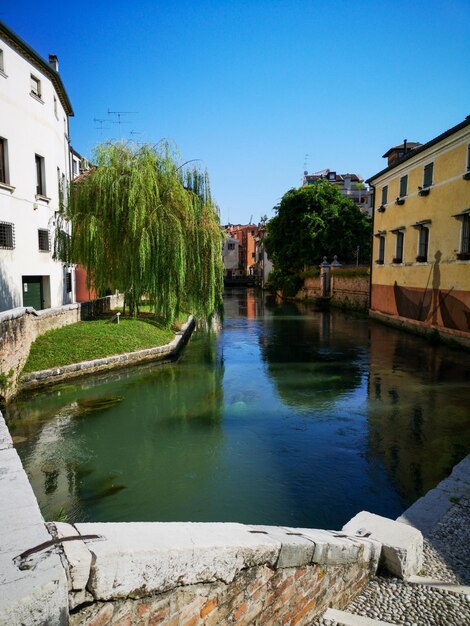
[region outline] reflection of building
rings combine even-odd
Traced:
[[[461,123],[423,145],[405,143],[387,152],[388,166],[369,180],[375,187],[374,236],[371,299],[371,312],[399,318],[419,326],[432,327],[470,339],[470,116]]]
[[[256,275],[256,238],[258,234],[258,226],[253,224],[243,225],[227,225],[225,229],[227,236],[238,241],[238,265],[239,275],[244,276],[251,276]]]
[[[339,174],[329,169],[326,169],[309,175],[308,172],[304,172],[303,185],[311,185],[325,180],[336,187],[341,193],[345,197],[351,200],[358,205],[361,210],[368,215],[371,215],[371,201],[372,193],[370,189],[364,185],[364,180],[356,174]]]
[[[59,74],[57,57],[53,55],[46,61],[4,24],[0,21],[0,285],[0,311],[24,305],[42,309],[73,302],[73,273],[69,268],[53,260],[55,215],[59,208],[60,190],[66,188],[70,179],[69,116],[73,115],[72,107]]]
[[[370,362],[368,424],[368,456],[379,460],[384,464],[391,479],[397,486],[407,506],[436,485],[468,452],[470,445],[470,432],[468,428],[467,381],[468,355],[462,351],[449,350],[444,347],[438,349],[408,334],[395,331],[380,324],[370,323]]]

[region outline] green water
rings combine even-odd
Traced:
[[[453,465],[470,452],[469,404],[470,354],[432,346],[419,338],[390,329],[360,316],[339,311],[323,312],[293,304],[278,304],[252,289],[227,292],[224,323],[221,332],[196,331],[177,363],[134,368],[65,385],[19,399],[7,409],[7,422],[46,519],[68,516],[71,521],[227,521],[337,528],[362,508],[392,518],[449,473]]]

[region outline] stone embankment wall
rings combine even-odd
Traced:
[[[308,277],[304,279],[304,284],[297,294],[296,299],[303,300],[312,300],[319,299],[328,300],[332,305],[345,308],[367,312],[369,305],[369,288],[370,278],[368,274],[360,275],[346,268],[343,270],[336,269],[330,273],[330,295],[324,298],[322,290],[321,279],[320,275],[312,277]]]
[[[22,307],[0,313],[0,398],[7,400],[15,395],[18,387],[19,377],[29,354],[31,345],[38,336],[50,330],[62,327],[106,312],[122,304],[122,296],[108,296],[95,301],[66,305],[60,307],[38,311],[31,307]]]
[[[175,335],[174,339],[167,344],[131,352],[72,364],[40,371],[23,374],[19,381],[21,390],[35,389],[73,378],[104,372],[146,362],[168,360],[178,354],[181,349],[190,336],[195,326],[194,316],[189,316],[188,320]]]
[[[348,275],[348,271],[342,272],[337,270],[331,274],[331,300],[332,304],[350,309],[359,310],[367,312],[369,307],[369,295],[370,279],[369,275]]]

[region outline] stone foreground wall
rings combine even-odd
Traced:
[[[63,545],[68,562],[71,626],[117,625],[168,626],[279,624],[307,624],[331,605],[343,607],[355,596],[376,570],[381,548],[380,543],[350,535],[319,530],[256,526],[228,523],[87,523],[71,525],[56,522],[57,536],[77,535],[77,542]],[[100,539],[82,542],[77,533],[84,535],[97,535]]]
[[[31,307],[22,307],[0,313],[0,399],[7,400],[15,395],[18,387],[19,377],[29,354],[31,345],[37,337],[50,330],[62,327],[110,310],[122,303],[122,296],[107,296],[96,301],[66,305],[61,307],[37,311]]]

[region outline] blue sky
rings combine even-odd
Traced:
[[[249,1],[115,0],[80,3],[50,3],[15,0],[0,0],[0,17],[45,58],[51,52],[59,56],[60,71],[76,114],[71,123],[72,144],[87,157],[102,139],[125,137],[154,143],[165,137],[177,145],[183,160],[199,158],[209,171],[213,193],[220,207],[222,222],[257,222],[263,214],[272,215],[272,208],[289,188],[300,184],[305,162],[309,172],[328,167],[341,173],[354,172],[366,178],[384,167],[382,153],[405,138],[423,143],[463,120],[470,112],[470,73],[467,66],[470,53],[470,0],[297,1],[255,0]],[[121,118],[128,124],[105,124],[102,134],[95,119],[117,119],[107,111],[136,111]]]

